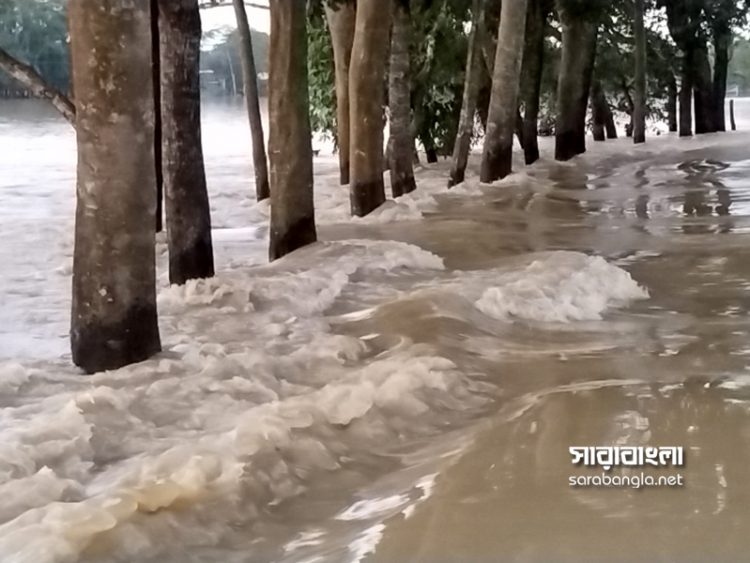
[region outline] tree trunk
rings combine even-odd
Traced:
[[[539,159],[538,139],[538,120],[539,106],[544,59],[544,46],[546,19],[549,9],[547,0],[528,0],[528,10],[526,22],[526,33],[521,76],[521,95],[524,108],[523,129],[525,163],[529,165]]]
[[[349,79],[351,56],[355,29],[356,7],[353,1],[346,1],[335,5],[335,9],[326,3],[325,9],[333,47],[335,71],[336,97],[337,102],[336,115],[337,143],[339,152],[340,180],[342,185],[349,184],[350,170],[350,114],[349,91]]]
[[[596,49],[597,27],[595,23],[570,14],[564,9],[560,9],[560,18],[562,25],[562,55],[558,77],[555,158],[563,161],[585,152],[586,120],[586,112]]]
[[[593,137],[595,141],[605,141],[606,115],[607,104],[600,81],[595,79],[592,84],[591,95],[591,103],[593,127]]]
[[[692,57],[690,52],[684,52],[681,67],[681,82],[679,94],[679,137],[692,136],[692,92],[693,88],[692,79],[692,71],[691,67],[692,61]]]
[[[198,0],[159,0],[159,24],[161,67],[161,88],[162,144],[166,218],[169,253],[169,277],[172,284],[184,284],[187,280],[212,277],[214,273],[210,213],[201,140],[199,66],[201,25]]]
[[[712,93],[713,87],[713,82],[711,78],[711,69],[707,50],[705,45],[696,48],[694,54],[694,78],[695,76],[694,90],[695,130],[697,134],[716,132],[713,116],[714,106]]]
[[[47,84],[42,76],[38,74],[34,68],[26,64],[19,61],[0,47],[0,69],[21,84],[28,92],[34,96],[46,99],[52,104],[69,123],[75,126],[75,120],[76,108],[72,101],[64,94],[49,84]]]
[[[730,115],[730,126],[732,131],[736,131],[736,126],[734,110],[734,99],[730,99],[729,105]]]
[[[412,160],[413,141],[411,136],[410,99],[410,59],[411,19],[408,2],[397,0],[392,3],[393,9],[392,15],[393,19],[391,42],[389,83],[389,102],[390,116],[389,165],[392,194],[394,198],[410,192],[416,188]]]
[[[732,35],[730,30],[718,29],[714,31],[714,49],[715,53],[713,83],[714,125],[717,131],[726,131],[725,106],[727,77],[728,73],[729,57],[729,51],[732,41]]]
[[[154,121],[154,101],[151,77],[151,16],[148,3],[134,3],[129,0],[111,0],[104,4],[94,0],[71,0],[68,6],[70,26],[74,89],[77,95],[78,111],[76,120],[78,157],[71,341],[73,362],[89,373],[116,368],[147,359],[160,350],[156,303],[155,274],[155,171],[153,147]],[[116,40],[128,46],[126,50],[118,47]]]
[[[270,194],[267,161],[263,128],[261,117],[257,79],[257,74],[252,44],[252,36],[245,7],[244,0],[233,0],[235,15],[240,41],[240,46],[243,75],[243,89],[247,109],[252,141],[254,171],[256,187],[256,197],[258,201],[268,198]]]
[[[482,0],[473,0],[472,7],[472,21],[469,39],[461,111],[456,139],[454,146],[448,188],[454,186],[464,181],[474,127],[474,120],[477,106],[479,87],[479,78],[482,71],[481,51],[479,43],[484,23],[484,16],[485,12]]]
[[[391,0],[358,0],[357,5],[355,32],[352,50],[350,73],[350,152],[351,164],[350,193],[352,215],[365,216],[382,204],[385,200],[383,176],[383,127],[382,123],[384,84],[390,26]]]
[[[668,95],[666,107],[669,132],[675,132],[678,130],[677,121],[677,87],[674,75],[671,72],[668,81]]]
[[[617,129],[614,120],[613,114],[605,95],[604,100],[605,104],[604,107],[605,127],[606,135],[607,139],[618,139]]]
[[[313,193],[312,137],[309,113],[309,100],[307,70],[306,0],[284,0],[271,3],[271,28],[269,52],[269,116],[270,126],[269,145],[271,192],[270,259],[274,260],[317,240],[314,214]]]
[[[646,39],[644,23],[644,0],[635,0],[634,25],[635,55],[635,75],[634,84],[635,94],[633,118],[634,122],[633,131],[633,139],[636,144],[645,142],[646,91]]]
[[[507,176],[512,170],[512,151],[518,104],[518,94],[526,24],[527,0],[513,0],[502,4],[494,69],[492,91],[488,119],[487,132],[484,144],[480,174],[480,181],[488,183]]]
[[[159,0],[150,0],[151,16],[152,62],[152,77],[154,96],[155,117],[154,126],[154,151],[156,186],[156,202],[155,223],[156,233],[163,232],[163,217],[164,213],[163,206],[164,195],[163,188],[162,130],[161,109],[161,90],[160,83],[161,79],[160,48],[159,19]]]

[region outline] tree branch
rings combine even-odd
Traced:
[[[35,69],[28,65],[19,61],[0,47],[0,69],[17,81],[32,94],[35,96],[49,100],[52,104],[63,116],[63,117],[75,127],[75,107],[70,98],[46,82],[42,76],[37,73]]]

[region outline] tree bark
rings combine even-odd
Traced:
[[[468,41],[468,49],[461,110],[458,129],[453,151],[448,188],[454,186],[464,181],[474,127],[474,120],[477,107],[479,88],[479,80],[482,67],[480,42],[484,23],[485,8],[483,0],[473,0],[471,29]]]
[[[78,110],[76,119],[78,159],[71,340],[73,362],[89,373],[116,368],[146,359],[160,350],[156,303],[155,274],[155,233],[154,216],[156,199],[153,142],[155,113],[151,68],[152,63],[151,16],[148,2],[134,3],[129,0],[111,0],[105,3],[94,0],[71,0],[68,6],[70,26],[74,89],[77,95]]]
[[[714,122],[714,106],[712,93],[713,87],[710,64],[707,50],[704,44],[696,48],[694,54],[694,96],[695,126],[695,132],[698,134],[715,132],[716,128]]]
[[[16,59],[0,47],[0,69],[21,84],[28,92],[34,96],[47,99],[69,123],[75,126],[75,119],[76,109],[74,103],[63,93],[46,82],[42,76],[32,67]]]
[[[713,101],[714,107],[713,112],[715,130],[719,131],[726,131],[725,105],[729,58],[729,51],[732,41],[732,36],[731,31],[723,28],[714,29],[714,49],[715,55],[713,81]]]
[[[334,58],[336,93],[336,119],[337,141],[339,154],[340,182],[343,185],[349,184],[350,172],[350,119],[349,80],[351,57],[355,29],[356,7],[353,1],[344,1],[332,7],[326,3],[325,10],[333,46]]]
[[[163,184],[162,132],[161,107],[160,39],[159,28],[159,0],[150,0],[151,14],[152,49],[152,77],[154,96],[155,117],[154,126],[154,150],[156,185],[156,201],[155,224],[157,233],[162,232],[163,228],[163,217],[164,213],[163,204],[164,197]]]
[[[275,260],[305,245],[315,242],[317,238],[314,215],[313,192],[312,137],[309,113],[309,99],[307,69],[307,59],[306,0],[286,0],[271,2],[271,28],[269,52],[270,73],[269,78],[269,114],[270,128],[269,142],[271,190],[270,259]]]
[[[635,73],[634,86],[635,94],[633,118],[634,122],[633,131],[633,139],[636,144],[645,142],[646,91],[646,39],[644,23],[644,0],[635,0],[634,23],[635,57]]]
[[[247,109],[252,141],[254,171],[256,187],[256,200],[260,201],[270,196],[267,160],[265,146],[265,141],[261,116],[257,78],[257,74],[253,50],[251,32],[245,7],[244,0],[233,0],[236,21],[239,35],[243,76],[243,88]]]
[[[674,75],[670,71],[670,75],[668,79],[668,95],[666,107],[669,132],[675,132],[678,130],[677,119],[677,87]]]
[[[413,140],[411,136],[410,75],[410,60],[411,18],[408,0],[396,0],[392,2],[392,13],[393,23],[391,37],[389,85],[389,105],[390,113],[389,166],[392,194],[394,198],[410,192],[416,189],[412,159]]]
[[[683,56],[681,75],[681,82],[679,94],[679,137],[692,136],[692,73],[690,67],[690,61],[691,57],[686,52]]]
[[[558,79],[555,159],[564,161],[585,152],[586,120],[586,112],[596,50],[597,32],[597,24],[568,13],[562,6],[559,11],[562,28],[562,55]]]
[[[605,95],[604,100],[605,104],[604,107],[605,127],[606,135],[607,139],[618,139],[617,129],[614,120],[613,114]]]
[[[481,182],[491,182],[509,175],[512,170],[512,151],[518,104],[518,94],[526,24],[527,0],[513,0],[502,4],[493,77],[493,82],[486,135],[483,150],[480,178]]]
[[[607,104],[600,81],[594,79],[591,90],[591,103],[593,127],[593,137],[595,141],[605,141],[606,115],[606,108]]]
[[[201,24],[197,0],[159,0],[159,22],[161,74],[162,149],[170,283],[183,285],[187,280],[212,277],[214,273],[210,212],[201,139],[199,67]]]
[[[382,121],[385,73],[390,27],[391,0],[358,0],[350,70],[350,194],[352,215],[365,216],[382,204],[385,200],[383,176],[383,125]]]
[[[523,145],[526,165],[531,164],[539,159],[538,136],[538,119],[542,77],[544,61],[544,45],[546,21],[549,8],[548,0],[528,0],[528,10],[526,22],[526,33],[521,76],[521,92],[524,109],[523,124]]]

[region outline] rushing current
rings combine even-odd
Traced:
[[[132,562],[283,562],[686,561],[746,559],[750,541],[750,297],[750,132],[750,103],[738,99],[739,132],[680,138],[655,134],[637,148],[627,139],[589,144],[589,152],[565,164],[552,161],[549,140],[543,140],[543,160],[492,185],[478,184],[474,156],[466,183],[446,191],[448,161],[417,167],[419,191],[390,202],[366,219],[349,219],[347,190],[337,184],[338,163],[325,143],[316,141],[316,202],[320,242],[269,265],[266,261],[268,204],[255,202],[246,120],[240,103],[209,103],[204,108],[204,138],[218,276],[170,288],[165,271],[166,239],[157,237],[160,328],[165,350],[154,359],[120,370],[85,377],[71,366],[68,344],[75,180],[75,139],[72,129],[41,102],[0,103],[0,558],[3,563]],[[571,464],[569,446],[681,446],[685,448],[684,487],[652,489],[571,487],[568,479],[584,470]]]

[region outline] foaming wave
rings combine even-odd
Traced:
[[[603,258],[574,252],[555,252],[534,261],[521,270],[499,275],[493,287],[488,288],[476,302],[476,307],[485,314],[501,320],[514,318],[546,322],[567,322],[579,320],[598,320],[607,309],[623,306],[634,300],[649,298],[647,290],[634,281],[628,272],[607,262]]]

